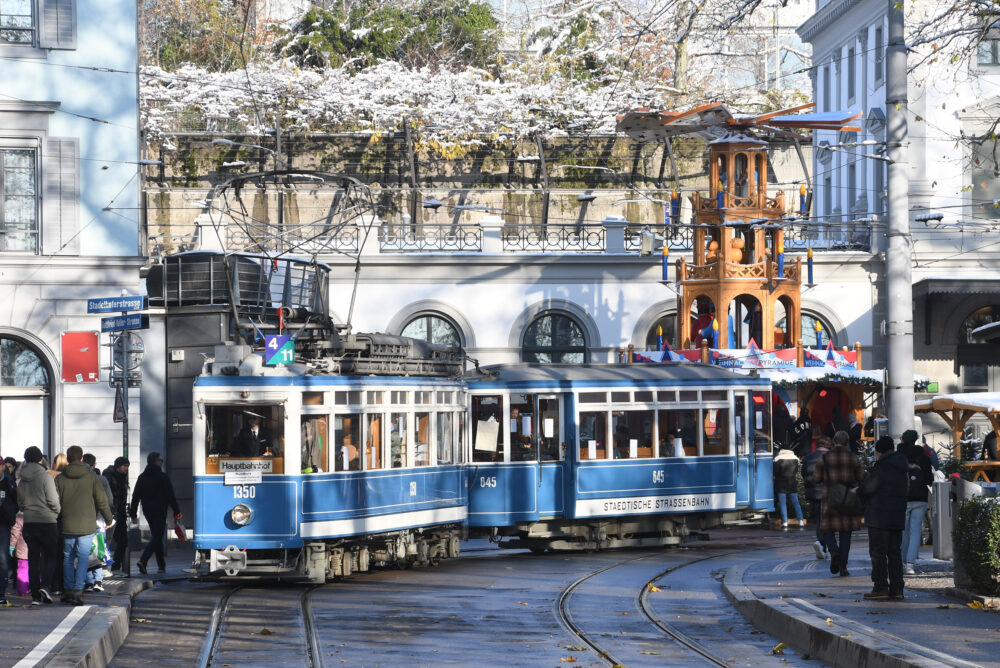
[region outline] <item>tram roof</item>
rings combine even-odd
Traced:
[[[731,370],[712,365],[692,363],[641,364],[524,364],[483,366],[481,370],[489,375],[473,372],[467,373],[466,380],[472,388],[480,384],[491,385],[495,383],[533,385],[616,386],[641,385],[646,386],[666,384],[689,385],[711,385],[768,386],[772,383],[767,378],[735,373]]]

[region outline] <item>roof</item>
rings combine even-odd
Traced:
[[[685,384],[748,385],[770,385],[768,380],[758,376],[743,374],[738,375],[731,370],[712,365],[696,363],[661,363],[657,364],[529,364],[501,365],[482,367],[482,371],[490,372],[496,375],[486,376],[471,372],[466,377],[471,387],[481,384],[490,385],[495,383],[512,384],[562,386],[657,385]]]
[[[963,410],[969,410],[986,413],[1000,413],[1000,392],[981,392],[977,393],[957,393],[936,395],[930,399],[915,401],[915,412],[921,412],[944,411],[956,409]]]
[[[989,274],[985,275],[954,277],[924,277],[913,284],[912,294],[914,299],[934,294],[979,294],[1000,293],[1000,274]]]

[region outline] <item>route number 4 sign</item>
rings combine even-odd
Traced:
[[[294,342],[290,335],[270,335],[265,337],[265,364],[269,365],[290,364],[295,362]]]

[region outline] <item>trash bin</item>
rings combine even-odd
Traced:
[[[973,497],[982,496],[984,491],[980,485],[954,476],[948,482],[936,482],[932,485],[934,516],[934,545],[933,554],[936,559],[949,560],[953,558],[952,530],[962,502]]]

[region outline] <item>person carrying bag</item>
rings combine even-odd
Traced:
[[[836,508],[843,508],[848,501],[850,490],[854,489],[861,481],[863,472],[859,459],[849,448],[850,436],[846,431],[836,431],[833,438],[834,447],[817,462],[813,477],[814,482],[823,485],[821,520],[821,533],[831,555],[830,572],[845,577],[850,575],[847,569],[852,533],[861,529],[861,515],[842,512]],[[845,507],[853,509],[853,505]]]

